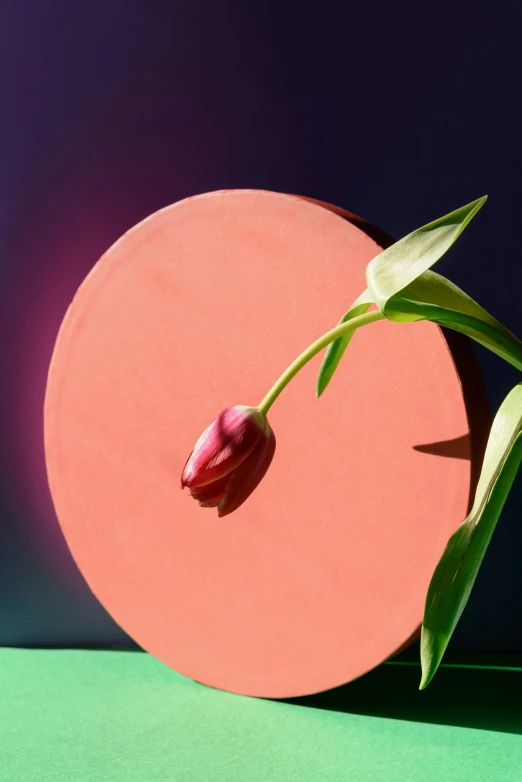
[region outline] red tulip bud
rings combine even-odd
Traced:
[[[217,507],[219,517],[225,516],[237,509],[255,489],[265,474],[272,460],[275,449],[275,436],[265,416],[260,410],[245,406],[235,406],[224,409],[203,433],[198,440],[184,468],[181,479],[181,488],[189,487],[191,496],[203,507]]]

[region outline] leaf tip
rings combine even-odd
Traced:
[[[319,372],[317,379],[316,388],[316,398],[318,398],[322,395],[329,383],[333,375],[333,371],[331,367],[327,362],[328,356],[328,352],[324,360]]]
[[[449,640],[449,635],[429,629],[424,622],[421,629],[421,635],[420,650],[422,674],[419,690],[425,689],[433,678],[439,667]]]
[[[425,689],[428,685],[433,677],[435,671],[430,672],[423,667],[422,670],[421,681],[419,685],[419,690],[421,691]]]
[[[484,195],[467,205],[468,206],[463,208],[468,210],[468,215],[464,222],[463,229],[469,222],[478,212],[484,205],[488,199],[488,195]]]

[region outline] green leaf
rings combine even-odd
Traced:
[[[421,638],[422,679],[420,689],[425,688],[435,674],[451,636],[466,604],[491,537],[508,494],[522,460],[522,382],[510,392],[501,406],[493,422],[472,510],[457,531],[452,535],[436,568],[428,589]]]
[[[522,371],[522,342],[478,304],[460,289],[445,278],[428,269],[446,252],[485,202],[485,196],[413,232],[381,253],[371,261],[367,268],[368,289],[373,300],[388,319],[397,322],[406,322],[424,319],[466,334],[497,354]]]
[[[487,199],[487,195],[433,222],[418,229],[386,249],[372,260],[367,267],[367,275],[368,287],[373,300],[384,314],[388,300],[409,285],[418,277],[430,268],[447,251]]]
[[[390,320],[400,322],[414,321],[424,319],[466,334],[522,371],[522,342],[477,303],[450,281],[434,272],[427,271],[387,301],[384,312]]]
[[[399,314],[391,299],[403,291],[420,276],[424,274],[450,247],[473,217],[487,200],[485,196],[415,231],[383,251],[370,262],[367,268],[368,289],[360,296],[341,320],[338,325],[366,312],[372,303],[376,303],[378,307],[389,319],[402,321],[423,319],[427,315],[403,312]],[[330,381],[353,335],[352,332],[332,343],[327,350],[319,372],[316,390],[317,398],[322,394]],[[457,330],[462,331],[461,326],[453,325]]]
[[[320,368],[316,390],[316,397],[320,396],[328,385],[352,337],[354,332],[351,332],[333,342],[329,345]],[[348,311],[339,322],[339,325],[353,318],[366,313],[373,301],[373,299],[367,289],[352,305]]]

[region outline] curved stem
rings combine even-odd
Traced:
[[[302,367],[320,351],[338,338],[360,327],[369,323],[384,319],[385,317],[380,310],[376,310],[351,319],[337,326],[326,333],[312,344],[292,362],[279,378],[258,406],[258,409],[266,415],[269,409],[282,391]]]

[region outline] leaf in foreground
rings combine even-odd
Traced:
[[[422,679],[419,689],[424,689],[432,679],[440,663],[450,638],[465,607],[491,537],[522,459],[522,382],[510,392],[501,406],[493,422],[473,507],[467,518],[450,539],[433,575],[427,595],[421,638]]]

